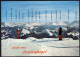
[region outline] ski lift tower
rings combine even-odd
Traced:
[[[33,21],[33,9],[32,11],[32,23]]]
[[[12,7],[11,9],[11,23],[12,21]]]
[[[69,24],[69,8],[68,10],[68,24]],[[69,25],[68,25],[68,29],[69,29]]]
[[[37,9],[35,12],[36,24],[37,22]]]
[[[56,11],[56,22],[55,22],[57,26],[57,9]],[[56,34],[59,34],[57,32],[57,28],[54,30],[56,30]]]
[[[51,24],[52,22],[52,10],[51,12]]]
[[[7,22],[7,9],[6,12],[6,21],[4,22]],[[4,27],[5,27],[5,26],[4,25]],[[6,30],[6,29],[5,28],[5,30]]]
[[[39,12],[39,24],[40,22],[40,10]]]
[[[69,8],[68,10],[68,24],[69,24]],[[67,27],[67,29],[69,29],[69,25]],[[68,36],[68,38],[69,38],[69,37]]]
[[[23,21],[23,11],[22,13],[22,23]]]
[[[77,11],[75,11],[75,16],[77,22]]]
[[[19,12],[19,28],[20,26],[20,10]]]
[[[69,24],[69,8],[68,10],[68,24]],[[68,26],[67,24],[67,29],[69,29],[69,25]]]
[[[68,24],[69,22],[69,8],[68,10]]]
[[[24,12],[23,14],[23,20],[24,18]]]
[[[19,25],[20,23],[20,10],[19,12]]]
[[[28,24],[29,22],[29,8],[28,10]]]
[[[16,20],[16,24],[17,22],[17,9],[15,12]]]
[[[61,9],[60,11],[60,22],[61,20]]]
[[[61,21],[61,10],[59,11],[60,15],[60,23]],[[62,25],[62,27],[63,27],[63,26]]]
[[[75,11],[75,20],[77,25],[77,11]],[[76,36],[77,29],[75,30],[74,35]],[[76,27],[77,28],[77,27]]]
[[[56,25],[57,23],[57,9],[56,11]]]
[[[6,23],[7,21],[7,9],[6,11]]]
[[[46,24],[47,22],[47,10],[45,10],[45,14]]]
[[[24,13],[22,13],[22,23],[24,18]]]

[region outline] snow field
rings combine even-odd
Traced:
[[[48,38],[38,39],[31,37],[28,38],[24,40],[22,39],[11,39],[9,38],[5,40],[1,40],[1,44],[2,44],[1,48],[2,52],[2,56],[79,56],[79,40],[75,40],[69,39],[66,38],[61,41],[58,40],[58,38]],[[22,52],[26,50],[27,51],[39,51],[37,50],[42,51],[46,51],[46,53],[41,53],[43,54],[39,53],[35,53],[37,54],[33,53],[24,53]],[[20,49],[22,48],[16,49],[12,49],[13,45],[15,47],[26,47],[26,49]]]

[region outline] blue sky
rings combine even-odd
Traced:
[[[16,22],[15,13],[16,9],[17,11],[17,22],[19,22],[19,10],[21,14],[20,15],[21,19],[20,17],[20,22],[22,22],[22,19],[24,23],[25,22],[28,22],[28,9],[30,13],[29,20],[31,22],[36,22],[35,16],[35,12],[37,9],[37,23],[39,20],[39,10],[41,14],[40,17],[41,17],[40,20],[42,22],[46,22],[45,14],[45,10],[47,10],[47,21],[50,22],[51,22],[51,10],[52,12],[52,22],[55,22],[56,20],[56,9],[57,11],[57,22],[62,21],[68,21],[68,9],[70,10],[70,18],[69,16],[70,19],[69,20],[71,21],[75,20],[75,11],[77,11],[77,20],[79,20],[79,1],[1,1],[1,20],[2,22],[6,22],[6,9],[7,11],[7,22],[11,22],[11,7],[12,9],[12,21],[15,22]],[[22,13],[24,13],[24,19],[23,20],[22,18]],[[61,9],[61,21],[60,18],[60,13],[59,12]],[[32,18],[32,9],[33,11],[33,21]]]

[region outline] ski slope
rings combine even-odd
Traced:
[[[61,41],[58,40],[58,38],[48,38],[38,39],[31,37],[30,37],[26,39],[13,39],[9,38],[5,40],[1,40],[1,55],[4,56],[79,56],[79,40],[73,40],[72,38],[68,39],[69,38],[63,38],[63,40]],[[24,50],[27,51],[45,51],[47,52],[42,52],[42,54],[40,53],[23,53]],[[26,47],[26,49],[21,49],[22,48],[16,49],[12,49],[13,45],[15,47]]]

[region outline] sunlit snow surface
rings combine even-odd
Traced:
[[[58,38],[48,38],[38,39],[31,37],[28,38],[24,40],[22,39],[13,39],[9,38],[5,40],[1,40],[1,52],[2,56],[79,56],[79,40],[74,40],[70,38],[71,39],[66,38],[61,41],[58,40]],[[24,53],[26,54],[22,53],[24,50],[29,51],[34,50],[32,51],[37,51],[38,50],[43,51],[47,50],[47,52],[45,53],[41,53],[43,54],[39,53],[35,54],[36,53]],[[26,47],[26,49],[11,49],[13,46],[18,47],[18,46],[21,47]]]

